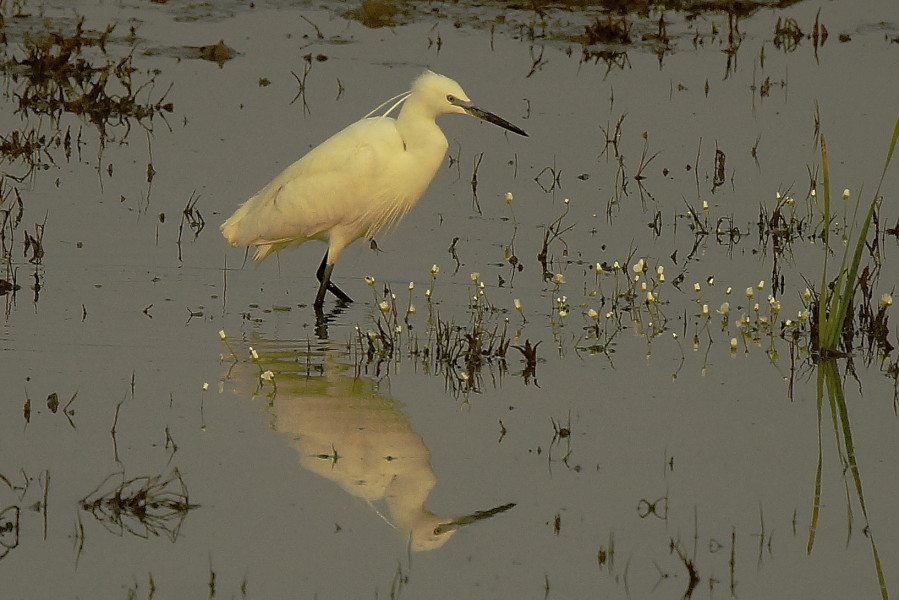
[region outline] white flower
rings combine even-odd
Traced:
[[[270,370],[268,370],[260,374],[260,378],[264,380],[264,381],[268,381],[271,382],[274,377],[274,373]]]
[[[783,197],[782,196],[780,192],[776,192],[776,199],[779,200]]]
[[[411,314],[415,314],[416,312],[416,308],[414,304],[410,304],[407,310],[408,313]]]
[[[729,307],[729,302],[723,302],[717,312],[720,314],[724,315],[728,315],[730,306]]]
[[[696,282],[698,283],[694,283],[694,291],[699,292],[700,292],[701,288],[701,287],[700,283]]]
[[[202,391],[207,391],[209,386],[208,382],[204,382],[202,386]]]
[[[809,313],[806,309],[805,311],[800,311],[797,316],[798,320],[802,321],[803,322],[807,321],[809,317]]]
[[[810,193],[810,194],[814,199],[816,196],[816,189],[812,189]]]
[[[612,267],[614,271],[620,270],[620,265],[618,261],[615,261]]]
[[[219,331],[219,335],[221,340],[225,340],[227,337],[225,332],[223,329]]]
[[[559,315],[562,319],[563,318],[567,317],[567,310],[563,309],[560,309],[559,311]]]
[[[595,321],[598,317],[598,312],[594,309],[592,308],[588,310],[588,317]]]
[[[513,302],[515,310],[519,312],[521,312],[522,308],[522,305],[519,298],[515,298]]]
[[[253,359],[256,360],[260,359],[259,358],[259,356],[257,352],[253,347],[249,347],[249,350]]]
[[[732,293],[732,289],[733,288],[729,287],[725,290],[725,294],[728,295],[730,295]]]
[[[389,306],[388,302],[384,301],[383,301],[379,304],[379,308],[381,312],[386,314],[389,310]]]
[[[708,304],[703,304],[702,308],[702,312],[703,316],[708,317],[709,315],[709,309]]]
[[[597,262],[595,268],[595,272],[598,274],[602,272],[603,270],[601,263]]]
[[[437,275],[439,272],[439,267],[435,264],[431,267],[430,273],[432,278],[436,279]]]
[[[752,287],[747,287],[745,292],[747,297],[747,298],[751,299],[753,297],[754,293],[754,291]]]
[[[412,282],[410,281],[408,288],[410,291],[414,289],[414,282]]]
[[[553,283],[557,285],[560,285],[565,283],[566,281],[564,275],[560,273],[557,273],[553,278]]]
[[[505,200],[507,204],[511,204],[514,198],[513,199],[513,195],[511,192],[507,192],[505,195]]]
[[[480,274],[479,272],[472,272],[470,276],[472,282],[477,282],[479,278]]]
[[[738,342],[737,338],[731,338],[730,342],[730,346],[731,350],[736,350],[737,348]]]
[[[656,296],[650,291],[649,290],[646,294],[646,302],[650,304],[652,304],[656,302]]]
[[[805,289],[802,295],[805,300],[810,300],[812,296],[812,292],[809,288],[805,288]]]
[[[883,294],[880,299],[879,303],[881,307],[886,307],[891,306],[893,302],[893,297],[889,294]]]
[[[641,258],[633,267],[633,271],[638,274],[643,272],[645,264],[645,260]]]
[[[848,188],[843,190],[842,196],[843,200],[845,200],[849,199],[850,195],[850,191]]]
[[[757,288],[760,290],[762,290],[763,289],[765,284],[763,280],[762,280],[757,284]]]
[[[375,281],[374,277],[370,276],[366,276],[364,279],[367,285],[372,286],[374,285]]]

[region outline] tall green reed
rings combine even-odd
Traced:
[[[879,182],[868,207],[867,213],[856,240],[852,258],[847,270],[847,261],[849,254],[849,246],[844,252],[839,270],[833,282],[831,293],[828,287],[828,265],[830,226],[832,221],[830,177],[826,143],[823,132],[820,137],[823,183],[823,237],[825,252],[817,311],[817,340],[813,340],[819,353],[824,356],[840,354],[837,349],[851,303],[853,299],[858,276],[858,270],[866,244],[869,227],[876,210],[882,202],[880,192],[896,146],[899,139],[899,117],[897,117]],[[857,194],[854,215],[858,211],[861,194]]]

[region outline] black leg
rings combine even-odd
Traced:
[[[352,299],[338,287],[330,281],[334,266],[328,263],[328,253],[327,250],[317,271],[316,276],[320,284],[314,305],[317,307],[322,307],[326,291],[330,291],[340,301],[344,303],[351,303]]]

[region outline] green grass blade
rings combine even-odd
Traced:
[[[822,133],[820,139],[823,181],[824,212],[823,220],[824,261],[818,303],[818,348],[826,348],[824,341],[827,336],[826,333],[829,329],[827,316],[829,311],[829,306],[827,286],[827,279],[829,248],[830,208],[830,181],[827,157],[826,141]]]
[[[892,158],[893,153],[897,144],[897,140],[899,140],[899,117],[897,117],[892,136],[881,178],[881,184],[883,180]],[[878,184],[878,193],[880,188]]]

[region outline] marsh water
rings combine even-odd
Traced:
[[[899,15],[893,2],[797,2],[667,7],[653,5],[629,13],[595,4],[506,4],[84,1],[1,3],[3,63],[0,331],[0,582],[4,598],[875,598],[899,595],[899,435],[895,311],[899,217],[895,163],[877,189],[899,106]],[[393,234],[350,246],[337,265],[334,278],[356,303],[312,308],[323,244],[311,242],[254,266],[220,236],[219,225],[237,206],[314,145],[405,89],[426,68],[457,79],[475,103],[526,129],[527,139],[463,116],[441,117],[450,153],[428,191]],[[870,230],[850,319],[836,358],[815,352],[814,299],[837,273],[876,192],[883,198]],[[832,220],[821,218],[827,184]],[[828,182],[822,168],[821,135],[826,141]]]

